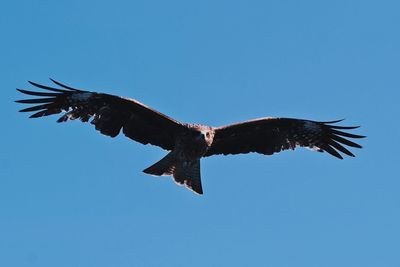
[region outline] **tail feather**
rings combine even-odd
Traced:
[[[169,153],[163,158],[159,161],[142,171],[145,173],[152,175],[160,176],[167,175],[171,175],[174,173],[175,167],[175,157],[171,154],[173,153]]]
[[[184,185],[188,188],[199,194],[203,194],[202,183],[201,185],[200,166],[200,160],[196,160],[194,161],[185,161],[180,163],[176,165],[173,175],[174,180],[177,184]]]
[[[203,194],[200,172],[200,160],[188,161],[177,161],[173,153],[171,152],[162,159],[151,166],[143,170],[144,173],[157,176],[172,175],[175,182],[179,185],[185,185],[189,189],[199,194]]]

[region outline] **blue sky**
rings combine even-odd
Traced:
[[[26,1],[16,0],[3,3],[0,11],[2,88],[0,92],[2,120],[0,146],[0,266],[7,266],[263,266],[400,266],[399,247],[400,233],[399,118],[400,22],[398,1],[218,1]],[[32,89],[26,80],[49,84],[49,77],[76,87],[134,98],[178,120],[217,126],[264,116],[305,118],[316,120],[347,119],[343,124],[363,126],[353,132],[369,136],[360,141],[364,149],[352,149],[357,157],[340,161],[328,155],[302,149],[282,153],[269,157],[256,154],[206,158],[202,162],[203,197],[174,184],[169,177],[155,178],[140,172],[166,154],[161,149],[132,142],[121,136],[114,139],[100,135],[90,125],[77,122],[56,124],[56,116],[33,120],[16,111],[22,107],[12,101],[23,98],[14,88]]]

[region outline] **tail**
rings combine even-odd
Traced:
[[[178,162],[172,152],[166,155],[166,156],[156,163],[142,171],[151,175],[161,176],[168,175],[172,175],[176,183],[180,185],[184,185],[191,190],[199,194],[203,194],[201,182],[200,169],[200,160],[188,161]]]
[[[201,186],[200,165],[200,160],[198,159],[199,160],[189,161],[179,162],[176,166],[173,175],[175,182],[180,185],[184,185],[188,188],[199,194],[203,194],[202,185]]]
[[[144,170],[143,171],[143,172],[151,175],[162,176],[167,175],[171,175],[174,173],[176,161],[174,156],[171,151],[169,154],[168,154],[163,158],[159,161]]]

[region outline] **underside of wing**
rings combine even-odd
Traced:
[[[63,113],[57,122],[64,122],[70,120],[79,119],[84,122],[88,122],[91,118],[91,124],[95,125],[96,130],[100,131],[102,134],[113,137],[117,136],[122,129],[123,133],[128,137],[140,143],[157,145],[167,150],[171,150],[174,148],[176,135],[185,128],[182,124],[158,112],[135,100],[111,95],[81,90],[70,87],[51,79],[59,88],[55,88],[30,82],[33,86],[46,90],[41,92],[16,89],[22,93],[38,97],[33,99],[19,100],[15,102],[26,104],[33,104],[33,106],[20,110],[20,112],[35,112],[29,118],[36,118],[54,114]]]
[[[294,149],[297,147],[307,147],[321,152],[325,151],[334,156],[341,159],[344,157],[338,152],[354,157],[353,153],[342,145],[358,148],[362,147],[358,144],[348,139],[355,138],[363,138],[364,136],[349,133],[342,130],[349,130],[358,128],[358,126],[340,126],[334,125],[342,120],[324,122],[320,122],[300,119],[280,118],[262,118],[231,125],[215,128],[215,134],[213,143],[206,155],[207,156],[218,154],[235,154],[255,152],[267,155],[279,152],[283,150]]]

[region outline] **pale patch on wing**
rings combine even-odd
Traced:
[[[307,147],[305,148],[313,151],[322,152],[324,151],[320,148],[316,146],[308,146],[310,147]]]
[[[83,92],[79,93],[75,93],[70,96],[70,98],[72,101],[81,102],[87,101],[93,94],[94,93],[86,92]]]
[[[321,131],[320,125],[314,122],[309,121],[305,121],[304,123],[304,127],[305,129],[314,133],[317,133]]]

